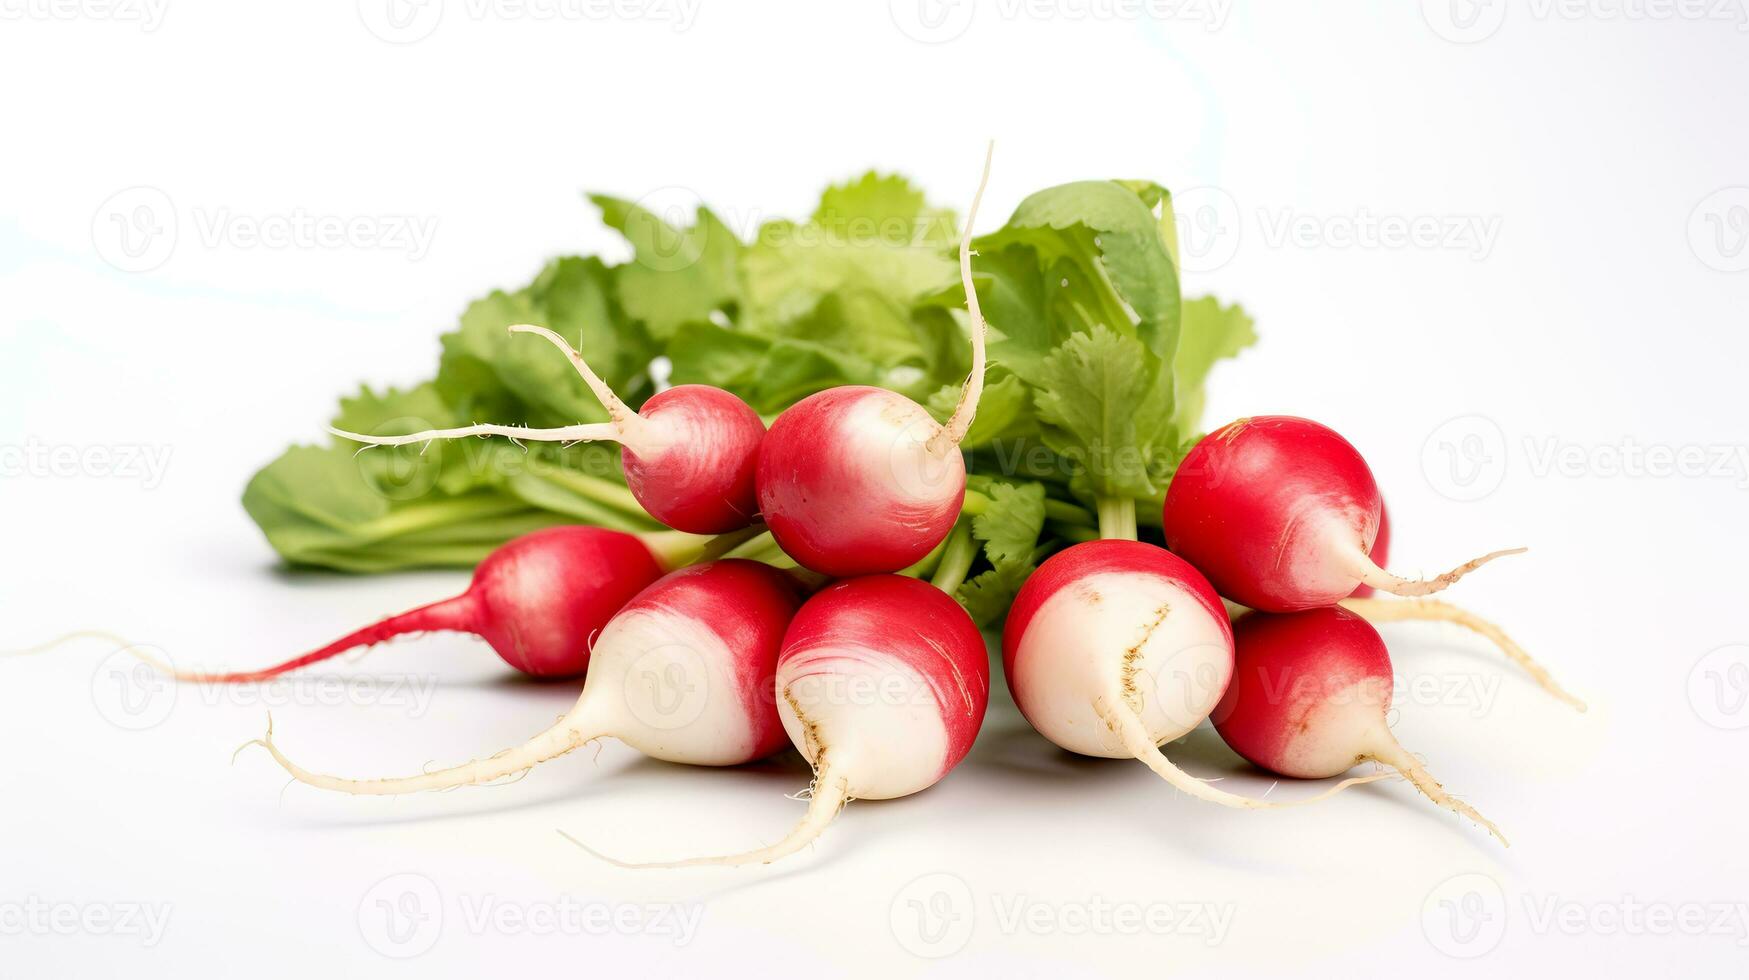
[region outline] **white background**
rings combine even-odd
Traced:
[[[198,664],[264,664],[466,583],[460,573],[361,578],[285,574],[237,503],[245,478],[294,440],[315,441],[337,397],[360,382],[414,382],[434,369],[437,339],[472,296],[525,282],[549,255],[617,249],[580,192],[695,191],[732,221],[805,214],[822,184],[874,167],[901,171],[963,210],[986,137],[1000,141],[983,231],[1029,191],[1072,178],[1147,176],[1184,192],[1189,288],[1247,304],[1263,342],[1215,377],[1208,422],[1269,411],[1311,415],[1343,431],[1368,454],[1393,508],[1398,570],[1434,571],[1486,548],[1532,546],[1465,582],[1452,596],[1505,623],[1593,708],[1583,716],[1555,703],[1473,638],[1432,625],[1386,630],[1400,674],[1436,688],[1399,699],[1397,736],[1510,835],[1510,850],[1392,781],[1308,809],[1241,814],[1186,800],[1134,764],[1068,758],[1031,732],[1000,688],[973,756],[938,787],[904,801],[852,804],[817,847],[772,867],[637,874],[602,866],[557,837],[557,827],[633,859],[733,850],[776,839],[800,813],[806,770],[793,755],[750,770],[699,771],[646,761],[619,745],[549,763],[515,785],[396,800],[346,798],[292,786],[258,749],[228,758],[273,713],[282,746],[317,769],[376,776],[489,754],[545,727],[574,691],[519,682],[478,641],[443,636],[382,649],[326,675],[374,682],[329,705],[316,682],[228,694],[161,688],[138,715],[118,710],[110,648],[91,641],[0,663],[0,973],[23,976],[366,975],[1033,975],[1453,975],[1478,969],[1596,975],[1741,974],[1749,922],[1709,910],[1749,899],[1744,811],[1749,627],[1742,620],[1749,470],[1740,456],[1682,474],[1634,465],[1646,447],[1708,459],[1749,446],[1742,385],[1749,292],[1749,38],[1739,4],[1286,3],[1178,5],[721,2],[622,11],[430,0],[397,30],[382,0],[310,4],[0,0],[0,446],[0,647],[24,647],[73,628],[108,627]],[[271,248],[238,236],[297,215],[435,222],[430,246],[416,255],[392,241]],[[1139,935],[1080,927],[1082,912],[1213,906],[1230,925],[1216,938],[1201,920]],[[624,915],[608,934],[535,934],[477,909],[539,914],[568,901]],[[143,447],[170,457],[157,482],[88,454],[67,471],[28,462],[28,447]],[[1168,750],[1188,767],[1245,793],[1268,788],[1205,731]],[[1347,234],[1379,217],[1459,229],[1455,241],[1385,242]],[[139,262],[122,253],[115,220],[146,206],[163,230]],[[630,918],[665,902],[701,917],[688,942]],[[169,910],[157,940],[97,921],[132,905]],[[42,903],[75,910],[87,924],[42,924]],[[412,915],[393,937],[381,901]],[[1670,924],[1704,905],[1698,936]]]

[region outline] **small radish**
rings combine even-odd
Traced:
[[[755,467],[765,428],[757,413],[737,396],[714,386],[690,384],[671,387],[647,399],[640,412],[629,408],[562,337],[542,326],[514,325],[509,332],[538,334],[566,353],[581,376],[609,412],[611,421],[544,429],[488,424],[425,431],[402,436],[376,436],[331,429],[339,437],[370,445],[397,446],[474,435],[499,435],[521,440],[571,442],[612,441],[622,445],[622,464],[629,490],[650,515],[670,528],[696,534],[718,534],[745,527],[756,521]]]
[[[1368,556],[1372,563],[1381,568],[1387,567],[1389,563],[1390,525],[1387,510],[1384,506],[1381,497],[1381,504],[1378,530]],[[1363,582],[1351,593],[1351,597],[1365,598],[1374,595],[1375,591],[1373,587]]]
[[[559,678],[583,675],[590,660],[590,641],[626,602],[663,574],[663,563],[649,544],[632,534],[586,526],[559,526],[520,536],[495,549],[476,569],[469,588],[459,595],[388,618],[355,631],[312,652],[260,670],[218,673],[171,671],[180,680],[202,683],[259,682],[336,656],[355,648],[372,646],[403,634],[427,632],[456,632],[478,634],[511,666],[534,677]]]
[[[802,606],[785,634],[776,672],[777,712],[791,741],[815,768],[807,813],[785,838],[771,846],[738,854],[632,865],[590,852],[620,866],[642,868],[769,863],[797,851],[814,841],[850,799],[892,799],[920,792],[944,777],[969,752],[986,712],[990,677],[984,638],[963,608],[940,587],[898,575],[875,575],[839,582],[819,591]]]
[[[594,644],[591,667],[576,706],[548,730],[512,750],[449,769],[403,778],[356,780],[312,773],[288,760],[273,743],[271,728],[261,743],[300,783],[357,795],[390,795],[488,783],[526,770],[602,737],[616,737],[654,759],[698,765],[734,766],[770,755],[786,743],[770,686],[780,644],[798,602],[795,585],[785,573],[760,562],[725,559],[672,572],[639,593],[601,631]]]
[[[1323,778],[1341,774],[1361,762],[1375,761],[1397,769],[1433,802],[1473,819],[1506,844],[1499,830],[1470,806],[1452,797],[1393,736],[1386,721],[1393,685],[1392,663],[1379,634],[1362,617],[1341,609],[1318,609],[1288,614],[1247,613],[1234,624],[1238,663],[1233,682],[1212,717],[1217,731],[1233,750],[1254,764],[1275,773],[1296,778]]]
[[[955,410],[945,425],[935,422],[924,407],[896,392],[868,386],[841,386],[816,393],[789,407],[774,421],[760,449],[756,482],[761,515],[782,549],[804,567],[836,577],[900,571],[920,560],[945,539],[960,514],[966,483],[965,462],[958,447],[975,417],[984,382],[986,330],[971,272],[969,241],[989,172],[988,152],[982,178],[969,211],[959,251],[961,277],[970,316],[972,367]]]
[[[1004,665],[1010,691],[1024,716],[1045,737],[1067,751],[1102,758],[1136,758],[1177,788],[1197,798],[1234,807],[1264,808],[1278,805],[1225,792],[1178,769],[1157,747],[1188,733],[1209,716],[1228,687],[1234,664],[1233,636],[1224,606],[1207,581],[1184,560],[1154,545],[1128,540],[1100,540],[1077,544],[1051,557],[1024,583],[1009,612],[1003,634]],[[1348,781],[1312,799],[1319,799],[1362,779]]]
[[[1236,421],[1206,436],[1192,449],[1172,479],[1162,511],[1167,547],[1202,571],[1221,594],[1245,606],[1269,612],[1287,612],[1335,605],[1363,583],[1396,595],[1419,596],[1440,591],[1478,567],[1501,556],[1523,552],[1522,548],[1493,552],[1429,580],[1409,580],[1384,571],[1368,557],[1378,533],[1384,507],[1373,475],[1355,448],[1334,431],[1309,420],[1285,416],[1262,416]]]

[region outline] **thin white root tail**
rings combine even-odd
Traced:
[[[1473,820],[1501,842],[1502,846],[1511,846],[1497,826],[1483,816],[1473,807],[1449,794],[1415,757],[1392,739],[1388,747],[1367,755],[1369,759],[1397,769],[1425,796],[1438,805]]]
[[[537,335],[547,340],[566,355],[578,373],[606,410],[622,437],[636,437],[643,421],[640,416],[624,403],[607,383],[589,367],[582,355],[557,333],[543,326],[527,324],[519,324],[508,327],[511,334],[524,333]]]
[[[310,772],[293,762],[281,752],[273,740],[272,720],[270,715],[266,733],[262,738],[245,743],[237,752],[254,745],[262,746],[296,781],[315,787],[355,795],[394,795],[493,783],[501,779],[522,774],[539,764],[572,751],[598,736],[585,736],[568,716],[544,732],[522,745],[489,758],[417,776],[369,780],[349,779]]]
[[[1408,597],[1423,596],[1442,591],[1476,569],[1500,557],[1524,553],[1529,549],[1521,547],[1496,551],[1472,560],[1433,578],[1418,580],[1403,578],[1381,568],[1356,549],[1356,570],[1362,582],[1380,591]]]
[[[31,656],[47,652],[61,646],[81,640],[96,640],[111,644],[119,648],[134,648],[136,644],[113,633],[101,630],[79,630],[67,633],[45,642],[27,648],[8,650],[0,650],[0,656]]]
[[[1349,598],[1339,604],[1372,622],[1429,621],[1447,622],[1467,629],[1489,640],[1531,676],[1547,692],[1581,712],[1587,711],[1587,703],[1565,690],[1540,663],[1533,658],[1499,626],[1469,611],[1438,599],[1419,598],[1405,599]]]
[[[1388,773],[1349,778],[1320,793],[1302,800],[1284,801],[1267,801],[1225,792],[1179,769],[1164,756],[1135,712],[1126,706],[1113,707],[1102,701],[1094,706],[1107,724],[1121,738],[1126,749],[1171,785],[1197,799],[1230,807],[1246,809],[1279,809],[1317,802],[1334,795],[1351,786],[1373,782],[1390,777]]]
[[[993,139],[988,146],[981,178],[970,207],[960,243],[959,256],[960,273],[967,300],[972,346],[972,366],[955,409],[948,421],[926,444],[930,452],[944,456],[964,439],[975,417],[983,388],[986,363],[987,324],[982,315],[971,269],[971,243],[977,212],[988,181],[994,146]]]
[[[426,430],[406,435],[386,436],[363,434],[330,426],[327,431],[340,438],[370,446],[399,446],[475,436],[503,436],[514,440],[569,443],[620,440],[619,432],[612,423],[590,423],[563,427],[538,429],[511,425],[479,424],[462,427]]]
[[[847,779],[823,768],[814,782],[812,795],[805,815],[783,839],[773,845],[732,855],[699,857],[674,861],[638,863],[626,862],[601,853],[561,830],[559,834],[589,854],[605,862],[627,869],[667,869],[706,866],[742,866],[752,864],[768,864],[801,850],[816,840],[850,799]]]

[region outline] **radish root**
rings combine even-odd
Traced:
[[[927,442],[927,450],[940,457],[956,448],[965,437],[975,417],[984,384],[987,325],[982,315],[971,269],[971,243],[976,216],[988,181],[994,145],[993,140],[988,145],[981,178],[970,207],[960,243],[959,254],[960,273],[968,307],[972,347],[972,365],[956,408],[946,424]]]
[[[1381,568],[1368,557],[1355,550],[1353,559],[1354,569],[1363,583],[1381,591],[1408,597],[1423,596],[1444,590],[1472,571],[1500,557],[1524,553],[1529,549],[1523,547],[1496,551],[1470,561],[1438,576],[1428,579],[1415,580],[1398,576]]]
[[[637,863],[623,861],[597,851],[560,829],[559,834],[590,855],[618,867],[630,869],[666,869],[706,866],[742,866],[752,864],[768,864],[794,853],[813,843],[851,799],[847,778],[839,775],[829,768],[822,753],[807,810],[803,817],[783,839],[770,846],[730,855],[699,857],[673,861]]]
[[[297,781],[314,787],[355,795],[392,795],[491,784],[510,776],[520,776],[539,764],[566,754],[602,736],[586,736],[568,714],[552,727],[524,744],[488,758],[416,776],[366,780],[344,778],[310,772],[292,761],[274,744],[271,715],[265,736],[244,744],[238,751],[253,745],[260,745]]]
[[[1329,797],[1351,786],[1372,782],[1391,777],[1388,773],[1349,778],[1320,793],[1302,800],[1279,802],[1256,799],[1226,792],[1215,788],[1206,781],[1190,775],[1177,767],[1166,758],[1149,734],[1137,713],[1126,705],[1120,709],[1112,708],[1103,700],[1095,704],[1095,710],[1133,755],[1174,787],[1200,800],[1236,808],[1249,809],[1278,809],[1313,803]]]
[[[1387,734],[1385,747],[1367,754],[1364,758],[1392,767],[1401,772],[1426,797],[1440,806],[1471,819],[1484,828],[1505,846],[1511,846],[1497,826],[1483,816],[1474,808],[1449,794],[1418,760]]]
[[[1565,690],[1552,676],[1549,671],[1536,661],[1499,626],[1462,608],[1437,599],[1420,598],[1406,599],[1348,598],[1339,605],[1372,622],[1435,621],[1451,623],[1474,632],[1491,641],[1524,670],[1547,692],[1581,712],[1588,711],[1586,702]]]

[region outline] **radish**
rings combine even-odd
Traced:
[[[1137,758],[1175,787],[1199,799],[1244,809],[1282,806],[1228,793],[1178,769],[1157,747],[1190,732],[1215,709],[1228,685],[1234,666],[1233,636],[1224,605],[1206,580],[1184,560],[1156,546],[1131,540],[1096,540],[1075,545],[1049,558],[1022,586],[1008,614],[1003,636],[1004,666],[1009,688],[1024,717],[1047,739],[1068,751],[1099,758]],[[1364,779],[1347,781],[1302,803],[1327,796]]]
[[[1465,803],[1453,798],[1393,736],[1386,720],[1393,684],[1392,662],[1379,635],[1361,616],[1333,607],[1286,614],[1248,613],[1234,624],[1238,660],[1234,680],[1212,717],[1217,731],[1235,752],[1266,770],[1295,778],[1325,778],[1345,772],[1360,762],[1375,761],[1397,769],[1433,802],[1473,819],[1506,844],[1498,828]]]
[[[1399,595],[1418,596],[1439,592],[1482,564],[1526,549],[1502,550],[1480,557],[1432,579],[1411,580],[1386,572],[1368,557],[1379,530],[1384,508],[1375,480],[1360,454],[1336,432],[1309,420],[1285,416],[1260,416],[1236,421],[1206,436],[1192,449],[1172,479],[1162,512],[1167,546],[1203,572],[1221,594],[1245,606],[1269,612],[1287,612],[1335,605],[1362,584]]]
[[[168,671],[181,680],[202,683],[231,683],[261,681],[326,660],[353,649],[371,646],[401,635],[426,632],[469,632],[484,639],[505,662],[522,672],[541,679],[581,676],[588,665],[590,640],[622,606],[664,572],[657,550],[665,550],[668,561],[679,564],[689,548],[660,535],[640,536],[612,530],[582,526],[559,526],[522,535],[497,548],[478,565],[468,589],[456,596],[410,610],[366,626],[311,652],[259,670],[217,673]]]
[[[972,368],[948,423],[938,425],[923,406],[896,392],[868,386],[841,386],[816,393],[787,408],[773,423],[760,449],[756,481],[760,513],[780,546],[802,566],[837,578],[901,570],[917,562],[944,540],[960,514],[966,483],[965,463],[958,447],[971,425],[984,387],[986,330],[970,266],[972,228],[989,173],[990,152],[969,211],[959,250],[960,271],[970,317]]]
[[[917,793],[935,784],[962,760],[973,744],[987,708],[990,676],[984,639],[964,609],[941,586],[897,575],[872,575],[831,584],[804,603],[786,632],[776,671],[777,712],[791,741],[815,768],[807,813],[785,838],[770,846],[738,854],[634,865],[590,851],[613,864],[636,868],[769,863],[797,851],[816,839],[845,804],[853,799],[892,799]]]
[[[771,754],[784,745],[785,735],[770,687],[780,642],[799,601],[793,583],[782,571],[761,563],[740,559],[724,559],[672,572],[639,593],[603,628],[594,644],[591,668],[576,705],[552,727],[522,745],[492,757],[418,776],[358,781],[313,773],[291,762],[273,743],[271,729],[259,743],[297,780],[316,787],[360,795],[390,795],[488,783],[526,770],[602,737],[616,737],[649,756],[671,762],[717,766],[739,765]]]
[[[622,466],[629,489],[646,511],[666,526],[689,533],[718,534],[749,526],[756,520],[755,467],[765,426],[755,411],[738,397],[721,388],[694,384],[675,386],[650,397],[639,412],[628,407],[563,338],[543,326],[513,325],[509,332],[538,334],[563,351],[610,414],[608,422],[539,429],[489,424],[426,431],[400,436],[373,436],[330,428],[339,437],[370,445],[397,446],[474,435],[500,435],[519,440],[571,442],[613,441],[622,445]]]

